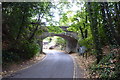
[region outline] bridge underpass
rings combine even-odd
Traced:
[[[77,45],[78,43],[77,38],[77,34],[74,32],[72,32],[68,31],[64,28],[61,28],[65,31],[66,31],[65,33],[55,34],[56,33],[43,32],[42,35],[36,37],[39,39],[39,45],[41,45],[41,51],[42,53],[43,45],[43,39],[47,38],[48,37],[56,36],[61,37],[66,40],[66,47],[65,51],[69,53],[72,52],[76,52],[77,50]]]

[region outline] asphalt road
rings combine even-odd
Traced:
[[[36,64],[35,64],[29,68],[22,70],[16,73],[9,77],[14,78],[73,78],[74,72],[74,65],[73,60],[69,55],[64,53],[65,52],[61,52],[53,50],[44,50],[44,51],[47,55],[45,59],[42,61],[41,61]]]

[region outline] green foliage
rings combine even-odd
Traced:
[[[35,43],[23,42],[25,43],[21,44],[23,43],[19,44],[20,45],[15,47],[15,45],[13,49],[13,46],[11,49],[7,50],[3,50],[2,54],[3,52],[2,59],[3,57],[3,62],[12,62],[16,61],[29,59],[35,56],[40,50],[39,45]],[[18,45],[17,43],[16,45]]]
[[[82,7],[82,11],[78,11],[72,16],[68,17],[69,13],[68,12],[64,13],[61,19],[61,25],[70,25],[68,29],[70,31],[72,31],[78,33],[78,41],[80,46],[85,46],[92,52],[89,52],[94,54],[92,55],[96,55],[97,62],[98,64],[93,65],[91,69],[92,71],[93,69],[93,74],[95,71],[95,74],[99,74],[98,76],[101,78],[109,78],[108,80],[111,78],[118,78],[119,72],[118,72],[120,69],[117,67],[119,66],[118,62],[112,63],[111,60],[114,61],[114,59],[120,58],[118,56],[117,58],[117,54],[114,55],[115,54],[111,53],[105,56],[104,55],[102,51],[102,47],[106,46],[106,45],[110,46],[111,51],[113,49],[120,48],[119,46],[120,44],[120,40],[117,38],[120,38],[119,34],[120,30],[118,27],[119,24],[120,26],[120,18],[119,14],[120,10],[119,7],[119,3],[105,2],[101,3],[91,2],[86,2],[83,8]],[[113,48],[112,47],[112,46],[117,46]],[[84,36],[87,35],[87,37]],[[118,51],[117,53],[119,53]],[[114,56],[116,55],[116,57]]]
[[[94,47],[92,37],[87,37],[89,38],[81,39],[80,38],[79,43],[81,46],[85,46],[89,49],[95,48]]]
[[[60,20],[61,25],[66,25],[66,24],[68,20],[67,14],[63,14],[61,19]]]
[[[35,38],[36,35],[41,35],[45,30],[46,32],[47,28],[43,26],[45,26],[45,24],[46,23],[42,22],[42,18],[43,19],[50,14],[50,10],[53,6],[51,2],[31,2],[33,3],[27,2],[6,2],[2,3],[2,20],[3,32],[2,36],[3,38],[3,42],[7,42],[9,43],[4,43],[2,44],[7,45],[7,48],[3,48],[3,59],[5,62],[10,61],[10,62],[15,61],[26,59],[29,59],[36,55],[39,51],[40,49],[38,48],[42,45],[39,45],[35,42],[38,42],[38,39]]]
[[[59,26],[55,26],[51,25],[53,26],[47,26],[49,32],[58,34],[64,32]]]
[[[111,53],[103,57],[101,61],[100,60],[99,64],[95,64],[90,67],[91,73],[90,73],[93,77],[93,75],[96,76],[97,75],[100,75],[97,77],[104,79],[119,79],[120,78],[119,75],[120,73],[119,72],[120,68],[116,67],[119,66],[120,66],[120,64],[117,64],[119,63],[115,61],[115,57],[117,56],[112,54],[114,53]],[[95,75],[94,74],[95,74],[97,74]]]
[[[40,50],[39,45],[35,43],[27,43],[29,42],[25,43],[20,47],[23,49],[21,49],[23,53],[20,54],[21,57],[25,59],[29,59],[35,56]]]
[[[65,45],[66,43],[66,42],[63,38],[59,37],[58,36],[56,43],[60,45]]]
[[[3,50],[2,53],[2,59],[3,63],[8,62],[12,62],[21,60],[20,59],[20,57],[18,53],[17,53],[6,51]]]
[[[90,2],[86,2],[82,8],[74,13],[73,11],[69,10],[64,13],[63,8],[70,8],[71,4],[72,3],[63,2],[65,3],[59,3],[58,7],[56,8],[59,8],[60,12],[57,12],[61,15],[62,13],[62,16],[59,23],[60,26],[69,26],[68,31],[72,31],[77,33],[78,35],[78,41],[79,45],[88,47],[87,48],[91,53],[95,53],[92,55],[96,55],[97,61],[98,64],[95,64],[90,68],[92,72],[91,74],[98,74],[100,78],[118,78],[120,74],[120,63],[114,61],[119,58],[118,56],[112,53],[109,54],[105,56],[102,52],[102,47],[106,45],[110,46],[110,49],[115,49],[119,47],[120,43],[120,35],[119,37],[120,30],[120,26],[119,28],[120,22],[120,14],[119,16],[120,10],[120,6],[119,2],[117,3],[113,2],[113,3],[104,2],[98,3],[94,2],[88,3]],[[3,31],[2,38],[3,36],[3,41],[8,42],[7,47],[7,49],[3,49],[3,61],[8,62],[12,62],[17,61],[23,59],[29,59],[33,57],[38,53],[40,49],[39,47],[42,46],[35,43],[38,41],[35,36],[37,35],[41,35],[42,33],[46,31],[56,33],[60,33],[65,32],[58,26],[58,22],[52,20],[53,14],[52,9],[54,12],[55,6],[50,2],[40,2],[36,3],[36,2],[31,3],[27,2],[28,3],[20,2],[21,3],[13,2],[5,2],[3,3],[2,4],[2,21]],[[61,45],[64,47],[66,43],[62,38],[57,38],[57,44]],[[42,21],[46,20],[46,22],[49,22],[49,26],[45,27],[46,23]],[[7,43],[2,43],[5,44]]]
[[[66,41],[62,38],[61,37],[57,37],[56,44],[60,46],[58,47],[61,47],[62,50],[65,50],[66,45]]]

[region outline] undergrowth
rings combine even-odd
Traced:
[[[116,79],[116,80],[120,79],[120,75],[119,77],[120,73],[120,67],[119,60],[120,58],[117,57],[119,56],[114,53],[110,53],[110,54],[105,55],[98,64],[94,63],[90,68],[90,72],[91,78],[101,78],[105,80],[109,80]]]

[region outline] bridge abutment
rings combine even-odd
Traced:
[[[77,52],[77,40],[73,39],[75,40],[71,39],[73,40],[67,40],[66,48],[66,52],[70,53],[73,52]]]

